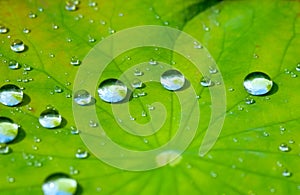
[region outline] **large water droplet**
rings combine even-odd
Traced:
[[[271,89],[273,85],[273,83],[269,76],[267,74],[260,72],[252,72],[246,76],[243,83],[245,88],[249,94],[254,95],[263,95],[269,92]]]
[[[108,80],[104,80],[99,86],[98,91],[99,96],[102,100],[106,102],[113,103],[119,102],[125,99],[127,94],[127,88],[124,83],[116,79],[106,79]]]
[[[67,175],[63,173],[55,173],[46,178],[42,186],[42,189],[44,193],[44,195],[70,195],[75,194],[75,193],[77,189],[77,182],[76,180],[71,178]]]
[[[61,122],[62,122],[62,118],[58,111],[56,109],[52,108],[49,108],[47,109],[41,113],[39,119],[39,123],[45,128],[54,128],[60,126]]]
[[[18,86],[11,84],[5,84],[7,85],[3,85],[0,89],[0,102],[5,105],[8,106],[13,106],[17,105],[21,103],[23,99],[23,92]]]
[[[20,39],[16,39],[12,42],[10,47],[12,51],[17,52],[21,52],[25,50],[25,46],[23,42],[24,41],[18,40]]]
[[[185,81],[185,77],[182,74],[182,73],[177,70],[171,69],[172,70],[168,70],[163,73],[160,78],[160,81],[164,88],[166,88],[168,90],[177,90],[181,89],[184,85]]]
[[[4,117],[0,117],[0,143],[8,143],[12,141],[17,137],[18,133],[19,125],[15,124],[11,119]]]
[[[78,105],[82,105],[82,106],[90,104],[92,100],[92,96],[91,95],[88,91],[84,90],[79,90],[75,92],[74,96],[74,100]]]
[[[8,33],[9,29],[5,26],[0,24],[0,34],[3,34]]]

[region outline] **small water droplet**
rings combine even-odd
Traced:
[[[92,120],[89,121],[89,126],[94,128],[95,127],[99,126],[98,125],[98,123],[96,121]]]
[[[263,132],[263,135],[266,137],[270,136],[269,135],[269,133],[267,132]]]
[[[50,129],[55,128],[61,125],[62,119],[62,118],[58,111],[54,108],[47,108],[47,109],[43,111],[40,115],[39,119],[39,123],[45,128],[49,128]]]
[[[17,61],[13,60],[12,59],[9,63],[9,68],[13,70],[19,69],[21,67],[19,63]]]
[[[292,139],[291,138],[288,142],[291,144],[294,144],[296,142]]]
[[[282,176],[287,177],[291,177],[292,175],[292,173],[286,169],[282,172]]]
[[[96,42],[96,39],[91,36],[88,36],[88,40],[91,44],[92,43]]]
[[[7,181],[10,183],[14,183],[15,182],[15,178],[10,176],[7,176]]]
[[[11,43],[10,47],[12,51],[17,52],[23,52],[25,50],[25,46],[23,42],[24,41],[18,40],[20,39],[16,39]]]
[[[280,131],[285,131],[287,129],[283,126],[281,126],[279,127]]]
[[[287,144],[283,143],[279,145],[279,150],[283,152],[289,152],[291,149]]]
[[[70,61],[70,64],[74,66],[77,66],[81,64],[81,61],[77,58],[79,57],[73,56]]]
[[[201,44],[195,41],[194,44],[194,48],[197,49],[202,49],[203,47]]]
[[[55,30],[59,29],[59,26],[55,24],[52,24],[52,29]]]
[[[27,28],[24,28],[23,31],[23,33],[28,34],[32,31],[31,30]]]
[[[291,71],[290,74],[291,78],[294,78],[298,77],[296,73],[295,75],[295,73]]]
[[[141,80],[136,78],[134,78],[131,83],[132,87],[135,88],[141,88],[143,84]]]
[[[296,71],[300,72],[300,63],[297,64],[295,70],[296,68]],[[1,26],[0,28],[1,29]],[[2,30],[0,30],[0,31],[1,31]]]
[[[98,89],[98,94],[101,99],[106,102],[113,103],[121,102],[122,101],[126,98],[127,94],[127,88],[124,83],[116,79],[108,79],[101,82]]]
[[[66,1],[65,8],[65,10],[69,11],[73,11],[77,10],[77,5],[74,1],[70,0],[68,1]]]
[[[91,95],[88,91],[84,90],[79,90],[75,92],[74,96],[74,100],[78,105],[82,105],[82,106],[90,104],[92,100],[92,96]]]
[[[52,174],[46,178],[42,186],[42,189],[44,193],[44,195],[56,195],[60,194],[67,195],[75,194],[75,193],[77,189],[77,182],[76,180],[71,178],[67,175],[63,173],[56,173]]]
[[[134,72],[134,75],[137,76],[142,76],[144,73],[137,68],[136,68]]]
[[[213,86],[214,83],[212,81],[209,77],[206,76],[202,77],[202,78],[200,82],[201,85],[205,87],[208,87]]]
[[[217,173],[216,173],[213,171],[210,172],[211,177],[216,178],[217,177]]]
[[[11,119],[4,117],[0,117],[0,143],[8,143],[12,141],[17,137],[18,133],[19,125],[14,123]]]
[[[98,4],[94,1],[89,1],[88,6],[91,7],[96,7],[97,5]]]
[[[141,115],[142,117],[146,117],[147,115],[148,114],[144,111],[142,111]]]
[[[34,142],[36,143],[40,143],[41,141],[41,139],[35,136],[34,137]]]
[[[264,73],[260,72],[252,72],[245,77],[244,82],[243,84],[247,92],[252,95],[263,95],[268,93],[271,89],[273,85],[273,83],[269,76]]]
[[[69,127],[72,129],[70,131],[72,135],[78,135],[80,132],[81,131],[74,126]]]
[[[62,93],[63,91],[63,89],[61,87],[57,86],[55,86],[54,91],[56,93]]]
[[[204,24],[203,25],[203,29],[204,31],[209,32],[210,30],[210,28]]]
[[[11,152],[9,151],[11,151],[9,146],[4,143],[3,143],[1,144],[0,145],[0,154],[7,154]]]
[[[150,59],[148,63],[150,64],[148,65],[157,65],[158,63],[156,60]]]
[[[85,149],[81,148],[78,148],[76,152],[75,157],[79,159],[83,159],[87,158],[89,154],[88,153]]]
[[[9,29],[5,26],[1,24],[0,25],[0,34],[5,34],[9,32]]]
[[[7,106],[13,106],[17,105],[21,103],[23,99],[23,92],[18,86],[11,84],[5,84],[7,85],[3,85],[0,89],[0,103],[1,103]]]
[[[168,70],[163,73],[160,78],[160,82],[165,89],[170,90],[172,91],[181,89],[184,85],[185,81],[185,78],[182,73],[177,70],[173,69],[169,70]]]
[[[209,73],[212,74],[216,74],[218,72],[217,68],[213,66],[209,66]]]
[[[38,16],[34,13],[32,12],[31,11],[28,15],[29,18],[33,19],[37,17]]]
[[[39,7],[38,10],[39,12],[43,12],[45,10],[41,7]]]
[[[254,52],[253,57],[254,59],[258,59],[260,57],[255,53]]]
[[[249,105],[252,104],[256,103],[254,102],[256,101],[252,98],[248,97],[245,99],[245,103]]]

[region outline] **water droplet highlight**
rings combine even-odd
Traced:
[[[23,42],[24,41],[18,40],[20,39],[16,39],[11,43],[10,47],[12,51],[17,52],[23,52],[25,50],[25,46]]]
[[[76,180],[71,178],[67,175],[63,173],[55,173],[47,177],[42,186],[42,189],[44,193],[44,195],[70,195],[75,194],[75,193],[77,189],[77,182]]]
[[[160,78],[160,82],[165,89],[170,90],[172,91],[181,89],[184,85],[185,81],[185,78],[182,73],[177,70],[173,69],[169,70],[168,70],[163,73]]]
[[[17,137],[18,133],[19,125],[15,124],[11,119],[4,117],[0,117],[0,143],[8,143],[12,141]]]
[[[245,77],[244,82],[243,84],[247,92],[252,95],[263,95],[268,93],[271,89],[273,85],[273,83],[270,77],[266,74],[262,72],[252,72]]]
[[[62,122],[62,118],[58,111],[56,109],[52,108],[47,108],[46,110],[41,113],[39,118],[39,122],[44,128],[48,128],[50,129],[55,128],[59,126],[60,126],[61,122]]]
[[[82,106],[90,104],[92,100],[92,96],[91,95],[88,91],[84,90],[79,90],[75,92],[74,96],[74,100],[78,105],[82,105]]]
[[[121,102],[122,101],[126,98],[127,94],[127,88],[124,83],[116,79],[107,79],[100,83],[98,90],[98,94],[101,99],[106,102],[113,103]]]
[[[3,85],[0,89],[0,102],[5,105],[8,106],[13,106],[17,105],[21,103],[23,99],[23,92],[18,86],[11,84],[5,84],[7,85]]]

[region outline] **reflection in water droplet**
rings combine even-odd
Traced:
[[[16,39],[11,43],[10,47],[12,51],[17,52],[21,52],[25,50],[25,46],[23,42],[21,40],[17,39]]]
[[[15,124],[11,119],[4,117],[0,117],[0,143],[8,143],[12,141],[17,137],[18,133],[19,125]]]
[[[78,148],[76,152],[75,157],[79,159],[84,159],[88,157],[88,153],[85,149],[81,148]]]
[[[4,144],[0,144],[0,154],[7,154],[11,152],[9,151],[11,151],[9,146],[3,143]]]
[[[177,70],[173,69],[169,70],[168,70],[163,73],[160,78],[160,82],[163,86],[164,88],[168,90],[172,90],[172,91],[181,89],[184,85],[185,81],[185,78],[182,73]]]
[[[202,77],[202,78],[200,82],[201,85],[205,87],[208,87],[213,86],[214,83],[213,83],[209,77],[206,76]]]
[[[62,122],[62,118],[58,111],[56,109],[52,108],[47,108],[46,110],[41,113],[39,119],[39,123],[45,128],[55,128],[59,126],[60,126],[61,122]]]
[[[111,103],[116,103],[121,101],[125,99],[127,94],[127,88],[124,83],[116,79],[106,79],[108,80],[104,80],[99,86],[98,91],[99,96],[103,101]]]
[[[75,4],[75,2],[71,0],[67,1],[66,0],[65,9],[65,10],[69,11],[73,11],[77,10],[77,4]]]
[[[91,95],[88,91],[84,90],[77,90],[79,91],[75,92],[74,96],[74,100],[78,105],[82,105],[82,106],[90,104],[92,100],[92,96]]]
[[[55,173],[47,177],[42,186],[42,189],[44,193],[44,195],[70,195],[75,194],[75,193],[77,189],[77,182],[76,180],[71,178],[67,175],[62,173]]]
[[[79,57],[73,56],[71,59],[70,64],[74,66],[77,66],[81,64],[81,61],[77,58]]]
[[[291,149],[287,144],[283,143],[281,145],[280,143],[279,149],[280,151],[285,152],[289,152]]]
[[[141,88],[143,84],[141,80],[136,78],[132,80],[131,84],[133,88]]]
[[[263,95],[269,92],[271,89],[273,85],[273,83],[269,76],[264,73],[260,72],[252,72],[246,76],[243,83],[245,88],[249,94],[254,95]]]
[[[0,34],[3,34],[8,33],[9,29],[5,26],[0,24]]]
[[[13,60],[12,59],[9,63],[9,68],[13,70],[19,69],[20,67],[19,63],[17,61]]]
[[[23,99],[23,92],[18,86],[11,84],[5,84],[7,85],[3,85],[0,89],[0,102],[5,105],[8,106],[13,106],[17,105],[21,103]]]

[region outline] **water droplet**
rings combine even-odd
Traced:
[[[15,182],[15,178],[13,177],[8,176],[7,179],[8,182],[10,183],[14,183]]]
[[[159,63],[155,60],[151,59],[150,58],[149,65],[157,65]]]
[[[267,132],[263,132],[263,135],[266,137],[270,136],[269,135],[269,133]]]
[[[141,115],[142,117],[146,117],[147,115],[148,114],[144,111],[142,111]]]
[[[88,4],[89,7],[96,7],[97,5],[98,4],[94,1],[90,1]]]
[[[291,177],[292,175],[292,173],[286,169],[282,172],[282,176],[287,177]]]
[[[56,93],[62,93],[63,91],[63,89],[58,86],[55,86],[54,91]]]
[[[254,59],[258,59],[260,57],[258,55],[254,53],[253,56]]]
[[[21,52],[25,50],[25,46],[23,42],[24,41],[18,40],[20,39],[16,39],[11,43],[10,47],[12,51],[17,52]]]
[[[185,81],[185,78],[182,73],[177,70],[173,69],[169,70],[168,70],[163,73],[160,78],[160,82],[163,86],[165,89],[170,90],[172,91],[181,89],[184,85]]]
[[[263,95],[269,92],[271,89],[273,85],[273,83],[269,76],[264,73],[260,72],[252,72],[246,76],[243,83],[245,88],[249,94],[254,95]]]
[[[292,139],[291,138],[288,142],[291,144],[294,144],[296,142]]]
[[[34,13],[32,12],[31,11],[28,15],[29,18],[33,19],[37,17],[38,16]]]
[[[52,29],[55,30],[59,29],[59,26],[55,24],[52,24]]]
[[[209,66],[209,73],[212,74],[216,74],[218,72],[217,68],[213,66]]]
[[[135,120],[137,119],[132,116],[130,116],[130,120],[134,121]]]
[[[210,172],[211,177],[216,178],[217,177],[217,173],[216,173],[213,171]]]
[[[15,124],[11,119],[4,117],[0,117],[0,143],[8,143],[12,141],[17,137],[18,133],[19,125]]]
[[[84,159],[88,157],[88,153],[85,149],[81,148],[78,148],[76,152],[75,157],[79,159]]]
[[[96,121],[92,120],[89,121],[89,126],[94,128],[95,127],[99,126],[98,125],[98,123]]]
[[[41,141],[41,139],[35,136],[34,137],[34,142],[36,143],[40,143]]]
[[[91,44],[92,43],[96,42],[96,39],[91,36],[88,36],[88,40]]]
[[[24,28],[23,31],[23,33],[27,34],[31,32],[31,30],[27,28]]]
[[[4,144],[0,144],[0,154],[7,154],[11,152],[11,150],[9,146],[3,143]]]
[[[291,71],[290,74],[291,78],[295,78],[298,77],[295,73]]]
[[[79,174],[79,170],[76,169],[72,166],[69,167],[70,170],[70,174],[73,175],[78,175]]]
[[[77,10],[77,5],[74,1],[70,0],[68,1],[66,1],[65,8],[65,10],[69,11],[73,11]]]
[[[141,88],[143,84],[141,80],[136,78],[132,80],[131,84],[133,88]]]
[[[203,29],[204,31],[209,32],[210,30],[210,28],[204,24],[203,25]]]
[[[283,143],[279,145],[279,150],[283,152],[289,152],[291,149],[287,144]]]
[[[0,34],[4,34],[8,33],[9,29],[5,26],[0,24]]]
[[[296,71],[300,72],[300,63],[297,64],[295,70],[296,68]],[[1,29],[1,26],[0,28]],[[0,31],[1,33],[1,30]]]
[[[71,131],[70,131],[72,135],[78,135],[80,132],[81,131],[74,126],[69,127],[71,128]]]
[[[79,57],[73,56],[71,59],[70,64],[74,66],[77,66],[81,64],[81,61],[77,58]]]
[[[76,180],[71,178],[67,175],[63,173],[55,173],[47,177],[42,186],[42,189],[44,193],[44,195],[70,195],[75,194],[75,193],[77,189],[77,182]]]
[[[249,97],[245,99],[245,103],[249,105],[252,104],[256,103],[254,102],[256,101],[252,98]]]
[[[19,63],[17,61],[13,60],[12,59],[9,63],[9,68],[13,70],[19,69],[20,67]]]
[[[214,83],[213,83],[209,77],[206,76],[202,77],[202,78],[200,82],[201,85],[205,87],[208,87],[213,86]]]
[[[134,72],[134,75],[137,76],[142,76],[144,73],[137,68],[136,68]]]
[[[127,95],[127,88],[124,83],[116,79],[106,79],[108,80],[104,80],[99,86],[98,91],[99,96],[103,101],[111,103],[116,103],[121,101],[125,99]]]
[[[45,128],[50,128],[48,129],[59,127],[62,121],[62,118],[58,111],[54,108],[47,108],[46,110],[41,113],[39,119],[39,123]]]
[[[91,95],[88,91],[84,90],[77,90],[79,91],[75,92],[74,96],[74,100],[78,105],[82,105],[82,106],[90,104],[92,100],[92,96]]]
[[[23,92],[18,86],[11,84],[5,84],[7,85],[3,85],[0,89],[0,102],[5,105],[8,106],[13,106],[17,105],[21,103],[23,99]]]

